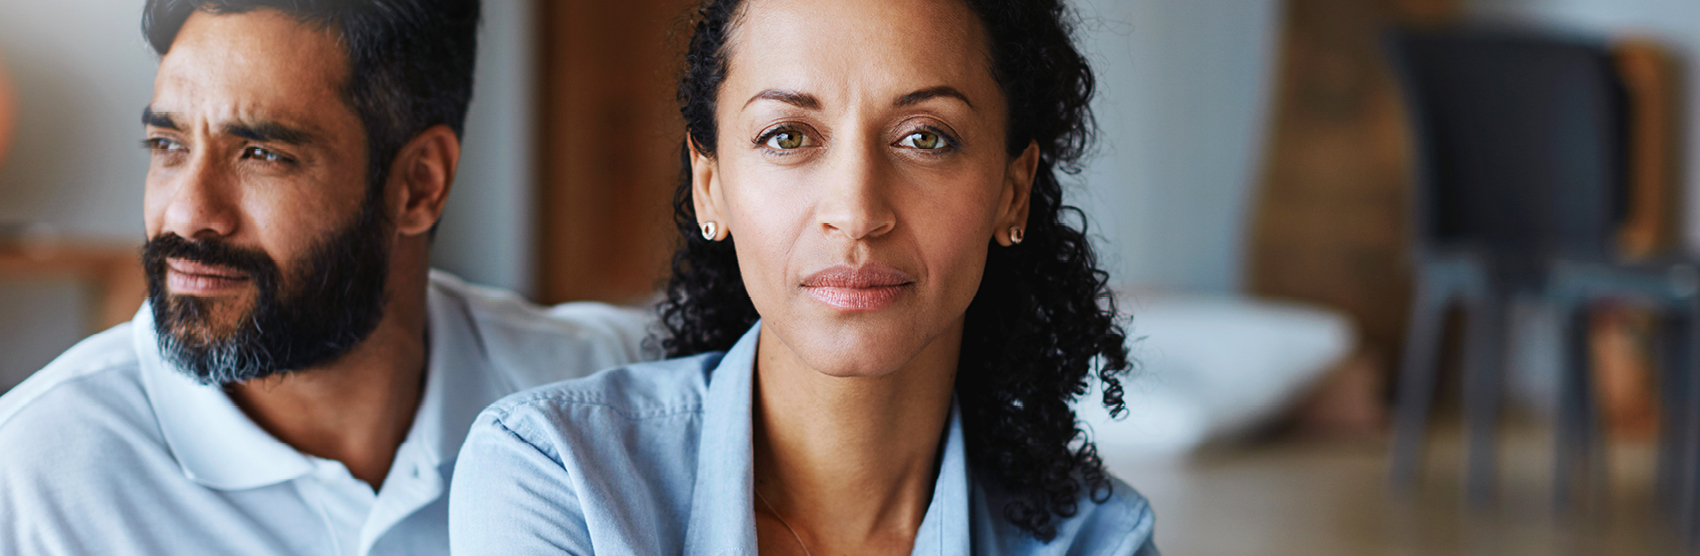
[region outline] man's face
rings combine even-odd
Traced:
[[[193,13],[160,63],[154,95],[144,117],[151,160],[145,191],[145,220],[149,243],[143,251],[156,323],[165,353],[205,383],[236,382],[327,362],[361,342],[381,317],[389,238],[381,190],[369,183],[364,127],[340,94],[347,77],[346,56],[330,32],[310,27],[272,9],[236,14]]]

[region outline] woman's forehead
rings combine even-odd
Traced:
[[[750,0],[741,9],[728,42],[728,73],[723,87],[747,94],[722,97],[741,105],[753,92],[772,89],[808,92],[830,103],[864,95],[893,97],[935,87],[950,87],[962,92],[975,105],[992,105],[999,93],[992,75],[987,43],[981,23],[961,0],[865,0],[854,2],[819,0]]]

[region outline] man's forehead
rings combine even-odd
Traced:
[[[146,123],[170,121],[180,126],[201,125],[215,127],[273,122],[309,132],[337,124],[326,120],[353,117],[340,93],[347,65],[332,34],[304,24],[274,10],[257,10],[238,14],[211,14],[198,11],[188,19],[161,63],[149,112],[163,117]]]

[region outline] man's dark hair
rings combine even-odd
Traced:
[[[391,164],[406,142],[434,125],[447,125],[460,137],[473,90],[473,76],[480,9],[480,0],[147,0],[143,17],[143,32],[155,52],[164,57],[181,28],[195,10],[216,14],[234,14],[269,8],[334,34],[348,57],[348,76],[341,95],[362,121],[367,136],[369,184],[381,188]]]

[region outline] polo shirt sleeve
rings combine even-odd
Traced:
[[[657,345],[652,345],[647,341],[652,332],[660,332],[660,324],[654,311],[649,308],[612,305],[596,302],[572,302],[551,306],[546,311],[551,318],[578,323],[598,331],[597,337],[609,346],[617,346],[620,356],[611,366],[659,359],[661,355]]]

